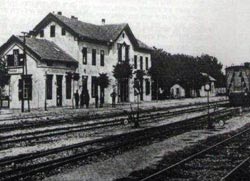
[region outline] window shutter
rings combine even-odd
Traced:
[[[22,100],[23,96],[23,84],[22,79],[19,79],[18,86],[18,94],[19,100]]]

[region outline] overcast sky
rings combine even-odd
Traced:
[[[21,31],[29,31],[38,23],[50,12],[62,11],[63,15],[69,16],[74,15],[83,21],[101,25],[101,19],[105,18],[107,24],[112,23],[128,23],[136,37],[151,46],[162,48],[168,52],[173,53],[182,53],[196,56],[205,53],[215,56],[226,66],[233,64],[240,64],[250,60],[250,0],[17,0],[13,1],[7,0],[0,0],[0,46],[13,34],[20,34]]]

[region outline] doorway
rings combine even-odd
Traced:
[[[119,81],[119,92],[120,102],[128,102],[129,100],[129,83],[128,79],[123,79]]]
[[[62,80],[63,76],[61,75],[56,75],[56,86],[57,84],[56,94],[57,98],[56,96],[57,105],[58,107],[62,106]]]

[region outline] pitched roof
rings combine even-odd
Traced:
[[[206,73],[202,72],[201,71],[201,75],[205,77],[209,77],[209,80],[213,82],[217,80],[216,79]]]
[[[33,54],[34,56],[40,60],[44,60],[49,61],[47,60],[54,61],[58,61],[68,63],[72,63],[76,64],[78,63],[73,57],[68,54],[53,42],[43,39],[38,39],[33,37],[31,38],[26,38],[26,46],[27,50]],[[13,35],[1,48],[0,46],[0,53],[6,49],[11,43],[15,42],[20,43],[24,47],[23,38],[16,36]]]
[[[38,34],[40,30],[48,24],[52,20],[56,22],[60,25],[62,26],[74,35],[84,40],[95,40],[101,43],[111,43],[110,41],[114,42],[119,36],[122,32],[124,30],[128,33],[131,40],[135,47],[144,50],[152,50],[150,47],[140,41],[137,40],[133,34],[128,24],[127,23],[117,24],[97,25],[80,21],[78,19],[65,17],[66,16],[50,13],[33,29],[36,34]]]

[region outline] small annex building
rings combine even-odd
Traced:
[[[174,84],[170,89],[170,93],[172,98],[184,98],[185,96],[185,90],[182,86],[178,84]]]

